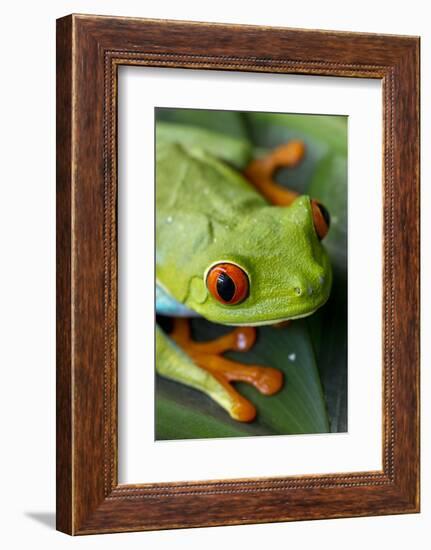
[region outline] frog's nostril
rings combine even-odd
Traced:
[[[301,296],[302,294],[302,289],[300,287],[296,287],[295,286],[294,291],[297,296]]]

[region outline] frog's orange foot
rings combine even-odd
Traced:
[[[256,415],[256,409],[251,403],[237,392],[231,383],[241,381],[252,385],[264,395],[271,395],[279,391],[283,384],[283,376],[281,372],[273,368],[256,365],[250,365],[227,359],[221,355],[227,351],[248,351],[253,345],[256,338],[256,329],[252,327],[239,327],[227,334],[209,342],[197,342],[191,339],[189,320],[182,318],[175,318],[173,331],[171,337],[191,358],[197,365],[211,374],[223,387],[229,395],[232,405],[229,412],[234,419],[241,421],[248,422],[254,419]]]
[[[305,152],[305,146],[303,142],[294,140],[282,145],[276,148],[264,157],[253,160],[246,168],[244,172],[245,176],[270,203],[275,205],[286,206],[290,205],[299,194],[276,183],[273,179],[274,174],[277,169],[284,167],[295,167],[302,159]]]

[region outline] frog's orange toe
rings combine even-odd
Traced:
[[[280,185],[274,181],[273,177],[276,170],[282,167],[295,167],[302,159],[305,152],[305,146],[303,142],[295,140],[281,145],[262,158],[252,160],[245,170],[244,175],[268,201],[271,204],[282,206],[289,206],[298,196],[297,192]]]
[[[232,334],[234,338],[234,343],[231,350],[238,351],[247,351],[251,349],[254,344],[256,340],[256,329],[252,327],[239,327],[233,331]]]
[[[272,395],[278,392],[282,388],[283,384],[283,376],[282,372],[276,369],[269,367],[257,367],[258,371],[258,375],[254,384],[261,393],[265,395]]]
[[[254,420],[256,416],[256,409],[252,403],[238,395],[231,409],[230,414],[232,418],[238,421],[243,422],[250,422]]]

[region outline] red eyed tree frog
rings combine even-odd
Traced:
[[[254,405],[238,393],[231,383],[235,381],[243,381],[251,384],[264,394],[270,395],[277,392],[283,385],[282,373],[270,367],[244,364],[224,358],[223,353],[229,350],[246,351],[254,344],[257,326],[273,325],[311,315],[327,301],[331,289],[332,275],[329,259],[321,240],[329,230],[329,214],[321,203],[279,186],[272,178],[275,170],[282,166],[295,166],[304,156],[304,143],[294,140],[279,147],[263,158],[251,159],[252,152],[248,142],[198,128],[159,122],[156,129],[156,313],[174,317],[174,329],[169,335],[156,325],[156,370],[160,375],[203,391],[238,421],[252,421],[257,413]],[[212,322],[236,327],[232,332],[211,342],[196,342],[191,338],[188,317],[201,316]]]

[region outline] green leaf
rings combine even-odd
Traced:
[[[312,197],[317,199],[326,205],[331,215],[331,226],[330,231],[325,241],[325,246],[329,252],[333,263],[335,262],[338,268],[347,271],[347,197],[346,190],[347,168],[347,159],[337,154],[330,152],[317,165],[309,186],[308,192]]]
[[[319,149],[336,152],[344,156],[347,155],[347,116],[321,115],[282,114],[246,112],[243,116],[251,138],[257,146],[274,147],[290,139],[303,139],[308,143]]]
[[[234,111],[230,111],[191,109],[182,109],[156,108],[156,121],[163,121],[170,122],[203,128],[221,133],[232,137],[247,138],[248,134],[244,121],[240,113]]]
[[[237,385],[241,393],[251,399],[258,409],[258,422],[265,426],[274,434],[295,434],[328,432],[329,428],[324,397],[309,333],[305,321],[298,321],[284,328],[262,327],[259,331],[259,339],[254,347],[248,354],[247,362],[271,366],[280,370],[284,373],[285,382],[281,391],[276,395],[269,397],[263,396],[255,389],[243,383]],[[241,360],[241,353],[232,354],[237,360]]]
[[[156,406],[156,439],[159,440],[232,437],[239,437],[247,435],[268,435],[267,431],[254,423],[250,424],[242,424],[233,420],[214,402],[195,390],[163,378],[157,377],[156,389],[157,393]]]
[[[180,143],[191,148],[200,148],[205,150],[214,157],[216,157],[234,166],[239,170],[247,165],[250,161],[252,157],[252,152],[250,144],[247,139],[241,139],[194,126],[164,122],[158,122],[156,125],[156,134],[157,146],[163,143]]]
[[[321,311],[322,330],[321,345],[319,351],[316,356],[322,383],[325,391],[332,432],[347,432],[347,426],[347,305],[347,284],[346,273],[342,271],[335,265],[333,271],[333,286],[330,298],[325,306]]]

